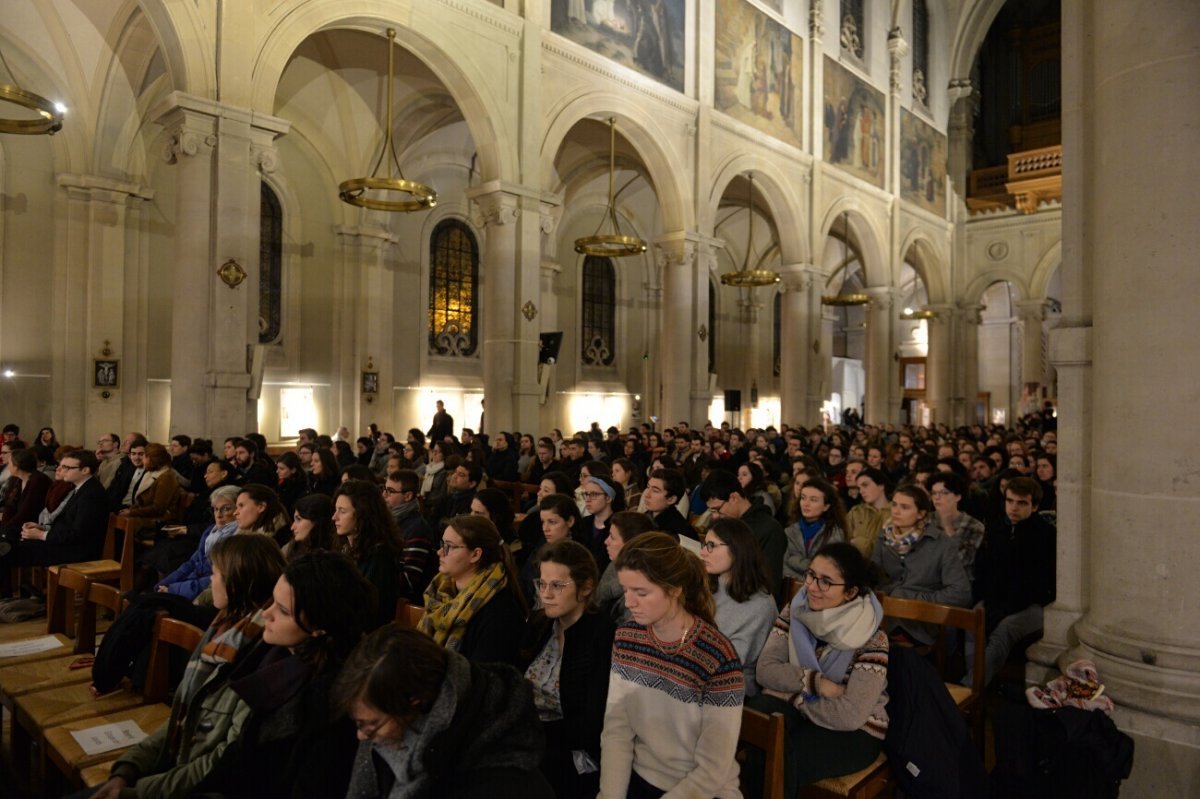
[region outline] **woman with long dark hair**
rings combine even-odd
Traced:
[[[348,480],[339,487],[334,499],[333,522],[340,550],[355,562],[364,576],[376,588],[378,600],[372,628],[388,623],[395,617],[397,602],[401,595],[401,570],[402,545],[398,528],[377,486],[373,483],[361,480]]]
[[[807,480],[801,487],[795,504],[797,515],[793,522],[785,531],[788,541],[783,567],[783,575],[801,579],[806,574],[813,553],[829,543],[845,540],[846,520],[839,492],[833,484],[820,478]]]
[[[283,453],[276,462],[276,471],[278,478],[277,493],[286,512],[290,515],[294,510],[297,501],[309,493],[308,481],[297,453],[289,451]]]
[[[317,448],[313,454],[310,463],[309,483],[310,493],[318,493],[332,498],[339,485],[340,468],[336,458],[330,450],[325,448]]]
[[[338,547],[336,531],[332,520],[334,509],[334,502],[322,494],[311,494],[300,499],[295,506],[291,528],[292,538],[283,548],[284,557],[290,562],[305,554],[315,551],[336,551]]]

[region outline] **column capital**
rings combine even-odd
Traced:
[[[970,96],[973,92],[974,88],[970,77],[952,78],[948,84],[948,93],[952,102]]]
[[[939,304],[927,304],[925,307],[936,315],[927,321],[931,327],[935,325],[942,326],[947,325],[956,312],[956,306],[949,303],[943,303]]]
[[[957,306],[958,308],[957,313],[964,322],[970,325],[979,325],[982,321],[981,314],[986,306],[979,304],[961,304]]]
[[[215,147],[221,126],[229,123],[246,126],[257,150],[255,158],[257,164],[266,171],[272,171],[276,164],[274,153],[263,154],[275,139],[289,132],[291,123],[287,120],[253,110],[235,107],[175,90],[152,108],[149,117],[168,131],[168,141],[164,149],[163,156],[167,163],[176,163],[179,157],[198,155],[202,149]]]
[[[815,41],[824,35],[823,3],[819,2],[813,2],[810,4],[809,21],[809,27],[811,39]]]
[[[890,310],[895,304],[899,296],[899,290],[889,286],[866,287],[862,290],[870,299],[870,307],[877,310],[884,311]]]
[[[675,265],[684,266],[694,263],[698,257],[712,256],[726,245],[722,239],[707,236],[691,231],[679,231],[666,234],[654,240],[653,244],[658,264],[663,267]]]
[[[543,209],[547,206],[555,206],[554,195],[546,195],[539,191],[523,185],[493,180],[468,189],[466,195],[474,208],[473,220],[481,227],[500,226],[515,223],[520,216],[522,209],[537,210],[542,217],[538,220],[546,233]]]
[[[1032,299],[1030,300],[1019,300],[1014,303],[1016,307],[1018,318],[1023,321],[1032,321],[1039,322],[1044,321],[1046,301],[1042,299]]]
[[[903,89],[902,68],[902,60],[909,50],[909,46],[902,36],[901,30],[898,26],[890,30],[888,34],[887,46],[890,59],[890,90],[893,95],[899,95]]]

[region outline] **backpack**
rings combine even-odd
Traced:
[[[993,719],[996,750],[996,765],[991,774],[993,792],[999,796],[1019,796],[1035,799],[1113,799],[1119,795],[1120,782],[1129,776],[1132,767],[1134,744],[1102,710],[1084,710],[1073,707],[1038,709],[1024,705],[1004,708],[997,711]]]
[[[117,688],[123,678],[129,677],[134,690],[142,690],[146,679],[156,614],[164,611],[170,616],[202,628],[208,627],[215,615],[215,610],[194,605],[182,597],[167,593],[147,593],[134,596],[130,605],[113,623],[102,639],[96,654],[92,672],[92,682],[98,692],[104,694]],[[176,684],[186,663],[186,656],[172,647],[171,685]]]
[[[898,787],[908,799],[987,799],[989,792],[987,775],[979,754],[971,740],[966,722],[933,666],[912,648],[892,647],[889,653],[887,711],[890,722],[883,746]]]

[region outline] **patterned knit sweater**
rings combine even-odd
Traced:
[[[663,799],[740,799],[738,768],[734,758],[740,726],[744,687],[742,667],[733,645],[713,626],[698,619],[680,646],[669,654],[659,649],[647,628],[631,621],[618,627],[615,637],[604,727],[601,739],[601,799],[625,799],[632,770],[652,785],[666,791]]]
[[[777,619],[759,658],[756,676],[765,693],[785,699],[817,725],[828,729],[842,731],[863,730],[876,738],[884,739],[888,725],[886,688],[889,645],[887,634],[882,628],[862,647],[856,651],[853,662],[842,681],[843,695],[836,697],[820,697],[817,688],[818,671],[802,667],[793,661],[790,628],[790,608],[785,607]],[[818,659],[824,654],[827,645],[819,642],[816,651]]]

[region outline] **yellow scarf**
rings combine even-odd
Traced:
[[[502,563],[497,562],[478,572],[463,589],[457,590],[454,580],[445,574],[436,575],[425,591],[425,613],[418,628],[441,646],[457,651],[471,618],[500,591],[507,587],[508,580]]]

